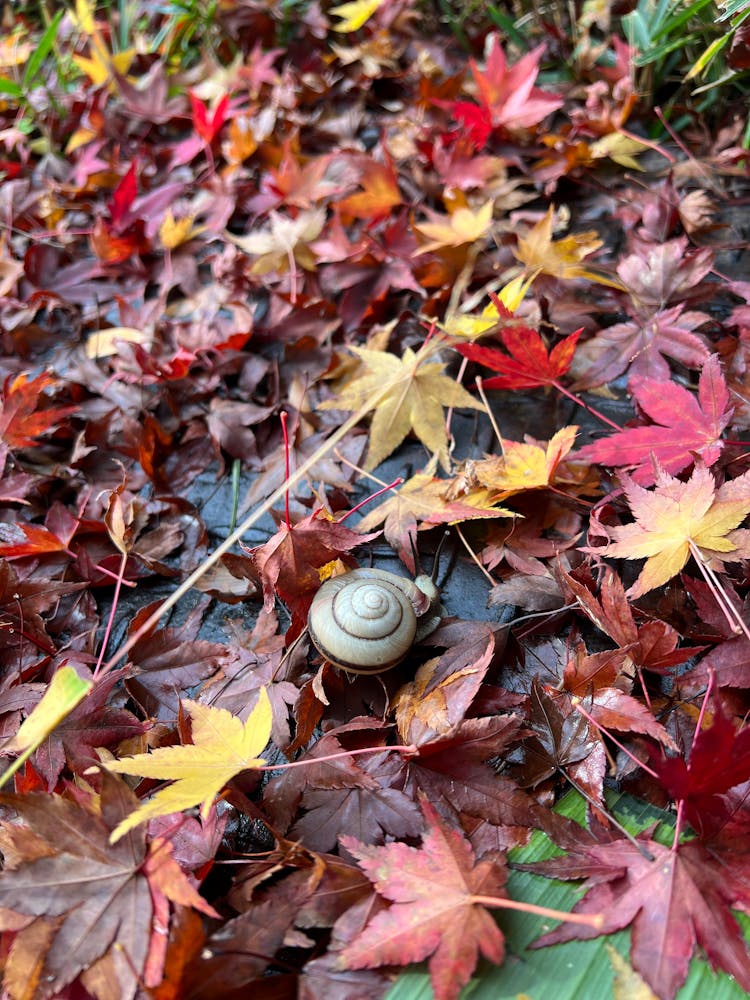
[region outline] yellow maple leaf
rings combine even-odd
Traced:
[[[428,242],[419,247],[415,253],[417,255],[447,247],[457,247],[474,243],[488,234],[492,226],[494,200],[490,199],[475,212],[471,208],[463,206],[455,209],[449,216],[442,216],[437,213],[429,212],[433,221],[421,223],[415,226],[417,231],[428,238]]]
[[[126,75],[136,54],[136,50],[132,48],[113,54],[109,52],[101,38],[97,35],[93,35],[91,41],[91,58],[73,54],[72,60],[85,75],[89,77],[95,86],[101,86],[109,81],[110,87],[113,87],[113,70],[122,75]]]
[[[271,705],[265,688],[261,688],[258,701],[245,724],[230,712],[188,700],[182,701],[191,717],[193,744],[160,748],[153,752],[102,764],[108,771],[174,782],[167,787],[158,791],[147,801],[122,821],[113,831],[110,839],[113,843],[134,827],[152,818],[200,805],[202,816],[206,816],[216,796],[231,778],[243,771],[264,765],[266,760],[258,756],[270,739],[272,719]]]
[[[193,224],[196,217],[189,215],[176,219],[169,207],[159,228],[160,239],[165,248],[172,250],[203,232],[207,227]]]
[[[552,237],[554,206],[550,206],[546,214],[528,233],[525,237],[518,237],[518,247],[514,252],[516,258],[526,265],[527,270],[535,275],[541,273],[562,279],[583,278],[612,287],[623,288],[622,282],[590,269],[583,264],[584,259],[603,245],[595,230],[572,234],[553,242]]]
[[[62,666],[53,676],[45,693],[33,710],[20,726],[15,736],[2,747],[4,752],[18,752],[21,754],[0,777],[0,787],[14,774],[59,724],[86,697],[93,685],[92,681],[80,678],[72,666]]]
[[[646,145],[618,132],[613,132],[604,136],[590,145],[589,150],[594,159],[607,157],[622,166],[639,171],[645,170],[634,157],[646,149]]]
[[[359,410],[378,396],[370,432],[370,444],[364,468],[372,469],[390,455],[412,430],[430,452],[436,453],[443,468],[449,467],[448,435],[442,407],[466,407],[483,411],[483,404],[474,399],[462,386],[445,374],[445,363],[428,360],[433,348],[429,346],[416,353],[407,347],[401,360],[391,353],[364,348],[351,347],[361,363],[361,371],[339,393],[335,399],[321,404],[322,409]]]
[[[684,482],[659,469],[654,489],[646,489],[624,475],[625,493],[636,522],[608,529],[613,541],[596,552],[600,554],[630,559],[647,558],[641,573],[627,593],[629,597],[638,597],[664,584],[683,569],[691,555],[707,564],[737,561],[750,557],[750,530],[736,528],[750,512],[750,472],[717,488],[713,476],[706,466],[697,464],[689,480]]]
[[[521,492],[548,487],[553,480],[557,466],[572,447],[579,428],[573,424],[560,429],[543,448],[539,444],[505,441],[503,455],[473,463],[473,470],[478,482],[496,493],[496,499],[500,500]]]
[[[94,34],[96,30],[94,14],[96,5],[94,0],[76,0],[75,7],[75,11],[70,11],[69,16],[74,26],[81,32],[90,36]]]
[[[338,32],[352,32],[360,29],[382,5],[386,0],[354,0],[329,9],[329,13],[343,19],[332,29]]]
[[[455,312],[450,314],[441,326],[442,330],[450,335],[469,340],[477,339],[497,325],[501,318],[494,301],[490,301],[480,314]],[[497,294],[497,299],[511,312],[515,312],[521,304],[533,281],[533,275],[529,277],[522,273],[507,283]]]

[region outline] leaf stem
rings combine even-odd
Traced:
[[[362,507],[386,492],[393,489],[398,486],[402,485],[404,481],[403,477],[398,477],[390,483],[385,485],[379,490],[362,500],[352,508],[344,513],[339,519],[339,523],[343,523],[349,516],[359,511]]]
[[[601,733],[608,738],[639,767],[640,767],[653,777],[658,778],[658,774],[637,757],[630,751],[589,713],[583,708],[582,704],[574,699],[571,699],[574,708],[591,724]]]
[[[750,640],[750,630],[726,593],[717,575],[711,568],[700,549],[691,539],[687,539],[690,551],[730,627],[734,635],[739,635],[740,631]]]
[[[409,745],[390,745],[364,748],[347,751],[343,751],[323,756],[278,764],[261,766],[252,770],[262,771],[273,771],[317,764],[343,758],[349,758],[359,755],[390,752],[390,751],[403,752],[412,756],[418,753],[419,749],[415,744]]]
[[[281,411],[280,415],[280,419],[284,444],[284,462],[285,474],[284,479],[285,483],[289,481],[290,467],[290,457],[289,440],[287,422],[288,415],[286,411]],[[289,489],[287,489],[284,496],[285,506],[285,523],[288,531],[291,531],[291,527],[289,504]]]
[[[104,635],[102,639],[100,651],[92,678],[95,682],[99,674],[111,633],[114,621],[114,617],[118,606],[119,597],[128,558],[128,552],[122,552],[119,570],[116,580],[112,603]]]
[[[598,410],[588,404],[578,396],[562,385],[563,384],[556,380],[549,383],[560,393],[567,398],[583,408],[594,417],[612,428],[619,433],[622,428]]]
[[[595,801],[577,781],[567,772],[563,768],[559,768],[561,773],[584,799],[594,808],[607,817],[614,827],[621,832],[626,839],[636,848],[647,861],[654,861],[655,859],[648,849],[631,834],[612,814],[607,808]]]
[[[561,911],[509,898],[473,895],[468,898],[470,902],[495,908],[512,909],[570,923],[581,924],[601,931],[604,925],[604,914],[584,914]]]

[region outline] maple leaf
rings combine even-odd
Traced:
[[[353,32],[362,27],[383,4],[386,0],[351,0],[349,2],[330,8],[329,13],[341,18],[338,24],[333,26],[333,30],[341,32]]]
[[[403,200],[398,185],[398,178],[392,162],[388,159],[386,163],[380,163],[370,158],[363,158],[353,161],[360,167],[359,183],[363,190],[350,195],[335,204],[340,216],[351,219],[375,220],[389,216],[392,209],[401,204]]]
[[[637,846],[625,840],[591,846],[570,848],[566,857],[520,867],[560,879],[586,878],[586,896],[573,908],[576,913],[604,913],[604,924],[600,931],[566,923],[535,942],[534,948],[616,932],[632,923],[631,963],[660,998],[671,1000],[687,976],[690,959],[700,945],[714,969],[721,968],[736,979],[744,990],[750,990],[750,959],[738,924],[729,909],[739,904],[746,908],[749,901],[746,880],[739,878],[721,861],[698,842],[685,843],[673,850],[653,841],[640,839]]]
[[[484,380],[484,388],[499,389],[521,389],[545,386],[557,386],[561,377],[570,367],[581,330],[577,331],[560,341],[548,352],[541,335],[535,330],[522,326],[513,326],[501,330],[500,337],[509,355],[497,349],[473,344],[457,345],[456,350],[465,357],[503,374]]]
[[[39,1000],[55,995],[104,955],[112,957],[112,990],[125,1000],[134,997],[147,954],[151,927],[152,906],[148,883],[140,869],[145,857],[145,831],[132,832],[114,848],[109,842],[110,829],[135,805],[135,798],[124,783],[104,774],[101,798],[101,813],[58,795],[39,793],[0,796],[3,805],[14,809],[35,834],[36,848],[25,858],[23,841],[19,842],[22,862],[11,870],[5,868],[0,885],[0,906],[37,919],[18,933],[13,944],[14,962],[22,963],[26,955],[27,969],[35,969],[34,997]],[[37,933],[41,921],[48,922],[50,933],[41,952]],[[12,836],[18,828],[6,822],[5,829]]]
[[[420,849],[397,843],[379,847],[369,847],[350,837],[341,837],[341,843],[356,858],[380,895],[391,902],[391,906],[374,917],[356,939],[340,953],[339,962],[345,968],[371,968],[386,964],[405,964],[429,959],[430,977],[435,1000],[453,1000],[468,981],[480,954],[499,965],[504,957],[504,938],[496,923],[475,897],[505,897],[505,860],[495,852],[476,863],[471,847],[459,830],[450,828],[429,803],[423,802],[423,809],[428,826]]]
[[[443,412],[443,406],[485,409],[464,388],[444,373],[445,363],[425,360],[429,355],[429,348],[416,353],[410,348],[406,348],[401,360],[389,353],[365,348],[351,347],[352,352],[361,360],[363,372],[355,375],[333,400],[322,403],[320,409],[357,410],[367,405],[378,395],[380,399],[371,424],[370,441],[365,468],[372,469],[390,455],[412,430],[430,452],[436,453],[443,468],[449,467],[448,439]],[[388,387],[388,394],[383,398],[383,388]]]
[[[683,483],[657,467],[655,488],[651,491],[641,486],[628,476],[623,476],[624,490],[635,519],[635,523],[608,528],[614,541],[595,551],[599,554],[630,559],[647,558],[641,574],[627,592],[629,597],[636,598],[666,583],[684,567],[691,555],[711,565],[750,557],[750,531],[736,528],[750,512],[750,472],[718,488],[709,470],[702,464],[697,464],[689,480]]]
[[[183,702],[191,718],[193,744],[159,748],[150,753],[102,764],[106,769],[113,772],[171,781],[171,785],[159,791],[118,824],[110,836],[113,844],[136,826],[152,818],[200,805],[204,819],[216,796],[230,779],[243,771],[264,765],[266,760],[257,756],[267,744],[270,736],[272,719],[271,705],[265,689],[260,689],[257,703],[245,724],[225,710],[202,705],[189,700]]]
[[[674,301],[684,301],[700,292],[701,283],[713,266],[713,251],[709,248],[700,249],[691,254],[688,251],[689,242],[686,236],[660,243],[650,243],[637,248],[636,252],[622,260],[617,267],[617,272],[625,286],[638,303],[662,309]]]
[[[469,489],[454,498],[448,497],[451,481],[437,478],[426,472],[421,472],[414,475],[399,488],[390,490],[388,496],[357,523],[357,532],[369,532],[383,523],[385,538],[397,551],[401,559],[412,572],[416,572],[412,544],[416,539],[417,523],[430,525],[449,524],[470,520],[515,516],[512,511],[494,505],[493,493],[487,489]]]
[[[590,591],[571,575],[564,574],[566,585],[572,590],[583,610],[594,624],[622,648],[627,648],[627,657],[636,667],[658,672],[665,672],[701,652],[703,647],[689,647],[677,648],[680,638],[679,633],[665,622],[656,620],[637,625],[622,582],[612,569],[607,569],[601,582],[599,601]]]
[[[109,703],[115,685],[122,683],[124,671],[111,671],[107,676],[100,678],[84,701],[66,715],[36,752],[35,765],[48,782],[48,787],[53,787],[67,761],[73,771],[80,774],[88,767],[99,762],[95,748],[114,745],[123,740],[131,739],[147,731],[148,725],[139,721],[131,712]]]
[[[428,238],[428,242],[422,245],[414,252],[417,255],[448,247],[454,248],[475,243],[490,232],[492,226],[493,206],[494,202],[491,198],[475,211],[468,207],[458,207],[449,216],[442,216],[434,212],[428,212],[432,221],[418,224],[415,227],[419,233]]]
[[[524,263],[529,271],[535,274],[542,273],[561,279],[583,278],[618,288],[622,287],[620,282],[590,269],[582,264],[583,259],[604,245],[595,231],[573,234],[556,241],[552,240],[553,219],[555,210],[553,204],[542,219],[523,237],[518,236],[518,247],[514,252],[517,259]]]
[[[497,491],[497,499],[501,500],[518,493],[536,489],[544,489],[552,483],[559,464],[572,447],[579,428],[573,424],[558,431],[550,440],[545,449],[537,444],[503,441],[503,455],[474,463],[473,472],[482,485],[493,491]]]
[[[321,232],[325,223],[326,214],[324,209],[313,209],[299,214],[296,218],[291,219],[274,212],[269,214],[269,226],[267,230],[259,230],[240,237],[227,232],[225,236],[245,253],[256,258],[251,269],[251,273],[261,275],[273,271],[294,270],[294,261],[310,271],[315,269],[315,256],[308,246]]]
[[[0,417],[0,438],[11,448],[35,447],[37,436],[53,431],[64,418],[77,411],[78,406],[70,406],[41,408],[40,404],[50,389],[59,387],[61,383],[50,374],[42,373],[30,379],[27,374],[22,373],[12,378],[8,378],[3,388],[3,402]]]
[[[585,446],[577,454],[577,458],[605,465],[634,467],[632,480],[642,485],[650,485],[655,481],[654,458],[667,472],[675,474],[690,466],[697,455],[709,467],[719,458],[724,446],[721,435],[730,422],[733,411],[718,357],[712,354],[703,366],[699,380],[697,397],[687,389],[674,382],[635,377],[630,381],[630,390],[639,407],[655,423],[645,426],[628,428]]]
[[[684,302],[669,309],[644,313],[627,322],[615,324],[601,331],[593,338],[581,346],[576,355],[576,370],[582,374],[574,389],[591,388],[611,381],[626,370],[632,376],[646,377],[664,382],[670,379],[670,370],[667,358],[672,358],[688,368],[699,369],[709,360],[709,352],[703,338],[692,331],[710,318],[705,314],[697,311],[684,312]]]
[[[573,709],[567,697],[553,698],[538,679],[534,677],[531,688],[529,721],[535,734],[524,741],[524,764],[516,768],[517,775],[524,787],[533,787],[560,771],[570,771],[575,775],[577,766],[586,760],[600,744],[589,728],[587,720]],[[599,782],[596,797],[600,795],[601,787]]]
[[[750,779],[750,726],[737,731],[732,721],[724,712],[718,699],[714,699],[711,724],[696,734],[687,763],[683,757],[662,758],[652,754],[652,766],[662,785],[674,801],[684,803],[684,815],[697,834],[704,840],[718,832],[737,808],[723,795],[732,788]]]
[[[211,145],[224,124],[229,106],[229,95],[224,95],[217,104],[211,117],[209,118],[207,106],[201,101],[195,93],[189,91],[192,113],[193,125],[196,132],[207,145]]]
[[[530,51],[512,66],[508,66],[498,35],[492,34],[484,72],[480,70],[474,60],[469,62],[477,89],[480,105],[462,101],[454,102],[451,106],[452,114],[469,129],[472,139],[479,148],[483,148],[493,129],[502,127],[508,129],[531,128],[562,105],[562,99],[533,86],[539,71],[539,64],[545,47],[541,45]]]

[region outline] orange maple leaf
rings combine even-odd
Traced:
[[[475,463],[473,471],[480,483],[497,493],[495,499],[502,499],[517,493],[535,489],[543,489],[550,485],[559,464],[572,447],[578,430],[578,426],[572,425],[560,429],[544,447],[537,443],[505,441],[503,448],[503,454]]]
[[[518,237],[518,246],[514,253],[517,259],[526,265],[529,272],[537,274],[542,273],[561,279],[583,278],[615,288],[624,288],[622,282],[586,267],[583,261],[603,245],[595,230],[572,234],[558,240],[552,240],[554,209],[551,205],[544,217],[523,237]]]
[[[402,203],[402,197],[398,185],[398,179],[392,163],[380,163],[364,156],[360,161],[361,171],[358,181],[363,190],[352,194],[338,202],[337,207],[339,214],[345,219],[362,219],[371,221],[389,216],[392,209]]]
[[[0,438],[11,448],[33,447],[38,436],[55,429],[62,419],[77,411],[77,406],[54,407],[45,409],[39,407],[47,390],[62,384],[47,372],[30,379],[26,373],[21,373],[14,378],[7,380],[4,388],[2,410],[0,414]]]

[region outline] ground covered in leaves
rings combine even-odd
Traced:
[[[750,992],[750,956],[741,925],[750,908],[750,634],[747,619],[750,493],[750,287],[747,246],[748,157],[731,99],[709,119],[674,102],[661,120],[610,5],[585,6],[572,26],[541,18],[519,33],[508,14],[475,30],[440,20],[441,5],[375,0],[340,5],[243,0],[210,5],[76,2],[44,22],[26,11],[6,22],[0,49],[0,337],[0,731],[6,774],[0,800],[0,960],[7,997],[42,998],[384,997],[402,967],[426,960],[435,998],[450,1000],[491,964],[519,970],[503,929],[508,912],[535,904],[509,891],[508,867],[539,830],[558,852],[546,861],[524,853],[524,869],[582,886],[572,919],[537,906],[548,927],[539,947],[630,930],[630,968],[659,999],[678,995],[694,955]],[[323,580],[374,562],[412,578],[435,562],[444,593],[441,621],[391,671],[350,675],[326,662],[308,641],[307,611]],[[615,791],[660,811],[667,824],[638,831],[612,805]],[[580,823],[553,807],[570,789],[587,807]]]

